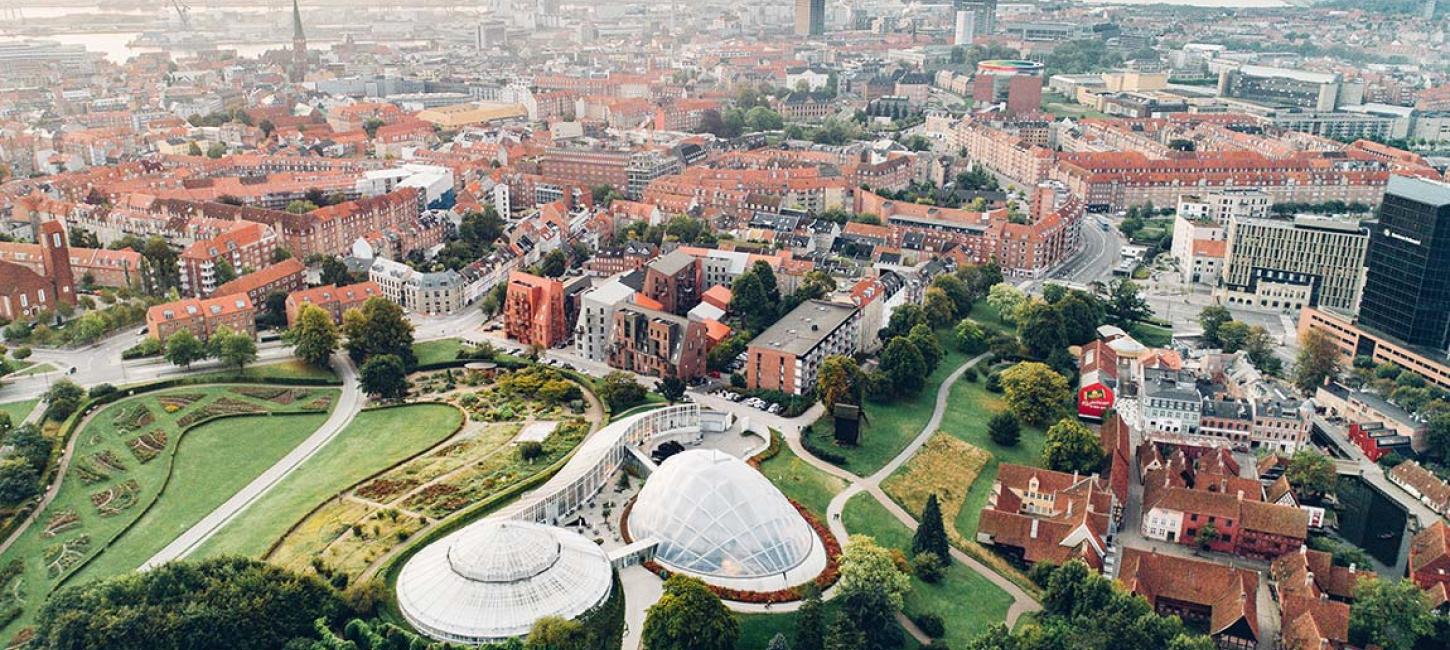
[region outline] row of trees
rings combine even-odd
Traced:
[[[1279,375],[1282,371],[1282,361],[1273,353],[1278,344],[1264,326],[1252,325],[1234,319],[1226,307],[1215,305],[1204,308],[1200,313],[1198,319],[1203,331],[1204,342],[1210,346],[1219,348],[1228,353],[1245,352],[1256,368],[1271,375]]]
[[[233,366],[240,370],[257,359],[257,348],[255,340],[249,333],[235,331],[223,325],[212,333],[205,342],[199,339],[188,330],[180,330],[172,334],[165,342],[163,356],[170,363],[188,369],[193,363],[209,358],[214,358],[229,366]]]

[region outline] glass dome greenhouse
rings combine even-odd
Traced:
[[[695,449],[669,457],[645,484],[631,510],[628,525],[634,539],[654,538],[659,542],[656,559],[674,569],[706,578],[747,579],[780,576],[802,564],[816,545],[815,533],[785,497],[763,475],[738,458],[716,450]]]
[[[509,520],[488,520],[472,525],[438,542],[427,546],[407,562],[397,580],[397,602],[402,613],[415,628],[436,639],[464,643],[480,643],[527,635],[536,619],[551,615],[572,620],[607,599],[612,587],[612,566],[600,546],[574,532],[537,523]]]

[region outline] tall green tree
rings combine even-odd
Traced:
[[[1219,338],[1219,328],[1224,324],[1233,320],[1231,313],[1226,307],[1219,305],[1211,305],[1201,310],[1198,317],[1198,321],[1202,329],[1204,340],[1210,344],[1216,346],[1220,344]]]
[[[826,631],[826,620],[820,593],[812,584],[797,611],[793,650],[824,650]]]
[[[660,381],[658,389],[660,394],[670,403],[676,403],[683,399],[687,387],[684,381],[675,376],[669,376]]]
[[[896,308],[892,313],[887,325],[878,334],[881,340],[888,341],[894,338],[907,336],[914,327],[919,324],[925,324],[929,326],[929,320],[923,307],[915,304],[907,304]]]
[[[360,363],[375,355],[393,355],[403,362],[405,369],[416,367],[417,360],[413,350],[413,327],[399,306],[380,296],[371,298],[358,308],[349,309],[344,315],[342,331],[347,338],[346,347],[354,362]]]
[[[942,517],[937,495],[933,493],[928,496],[922,511],[919,524],[913,536],[912,547],[912,555],[925,552],[935,554],[943,565],[949,565],[952,561],[950,554],[950,544]]]
[[[408,387],[407,372],[404,363],[398,356],[390,354],[380,354],[369,357],[359,370],[359,382],[366,393],[389,399],[396,399],[405,396]]]
[[[1337,483],[1337,473],[1334,463],[1328,456],[1311,449],[1301,449],[1292,456],[1284,476],[1295,489],[1308,494],[1322,496],[1333,492]]]
[[[817,383],[816,390],[822,403],[830,411],[837,403],[860,404],[862,374],[859,365],[853,358],[845,355],[830,355],[823,360],[817,374]]]
[[[1004,411],[994,415],[988,422],[988,431],[990,439],[996,444],[1006,447],[1012,447],[1018,444],[1020,437],[1020,424],[1015,416],[1010,412]]]
[[[186,368],[197,361],[207,358],[206,345],[187,330],[179,330],[171,335],[167,340],[163,357],[172,364]]]
[[[1067,346],[1067,337],[1063,327],[1063,322],[1057,309],[1041,301],[1033,300],[1020,307],[1019,337],[1028,354],[1034,359],[1047,359],[1053,352],[1063,349]]]
[[[663,594],[658,601],[648,608],[641,636],[644,650],[733,650],[739,635],[738,623],[716,595],[699,579],[675,573],[665,580]]]
[[[888,341],[881,355],[879,367],[889,387],[889,394],[897,396],[914,396],[924,388],[925,378],[928,373],[926,363],[921,352],[905,337],[897,337]]]
[[[1320,385],[1324,385],[1327,380],[1337,377],[1342,370],[1341,354],[1335,342],[1326,332],[1316,329],[1307,329],[1300,338],[1300,349],[1297,355],[1293,375],[1293,383],[1305,396],[1312,396]]]
[[[556,616],[545,616],[535,621],[524,641],[523,646],[525,650],[573,650],[587,647],[590,640],[590,633],[582,623]]]
[[[40,472],[24,459],[17,456],[0,460],[0,505],[13,508],[40,493]]]
[[[294,353],[306,363],[319,367],[327,366],[329,358],[338,349],[340,338],[337,326],[328,312],[317,305],[307,303],[302,305],[297,314],[296,324],[288,331],[287,338],[294,346]]]
[[[850,536],[839,559],[840,578],[837,584],[838,595],[844,597],[867,592],[879,592],[884,594],[894,610],[899,610],[902,605],[904,596],[910,588],[909,577],[898,569],[890,551],[876,543],[873,537],[858,534]]]
[[[1097,434],[1074,418],[1064,418],[1047,430],[1042,455],[1043,465],[1052,470],[1062,472],[1088,474],[1096,472],[1100,469],[1105,455],[1101,442]]]
[[[987,349],[989,339],[986,330],[979,324],[972,320],[964,318],[953,328],[959,350],[970,355],[979,354]]]
[[[1413,582],[1403,579],[1366,578],[1358,581],[1355,591],[1355,599],[1351,606],[1349,641],[1362,648],[1374,644],[1386,650],[1413,650],[1420,639],[1427,637],[1433,632],[1434,619],[1429,607],[1428,596]]]
[[[1109,321],[1120,328],[1127,329],[1137,322],[1145,320],[1152,316],[1152,310],[1145,298],[1140,295],[1138,285],[1125,278],[1119,278],[1111,283],[1109,287],[1109,294],[1106,307],[1106,314]]]
[[[1038,362],[1020,362],[1001,373],[1000,379],[1009,409],[1022,422],[1033,425],[1044,425],[1061,412],[1071,393],[1066,379],[1046,365]]]
[[[647,394],[645,387],[638,382],[632,374],[621,371],[616,371],[608,374],[601,381],[597,391],[600,398],[604,400],[613,412],[619,412],[643,402]]]
[[[44,416],[46,420],[63,421],[76,411],[84,400],[87,392],[75,383],[67,379],[57,380],[42,396],[47,405]]]
[[[211,356],[230,366],[234,366],[240,370],[257,358],[257,348],[255,340],[249,333],[234,331],[223,325],[215,331],[207,342]]]
[[[927,325],[917,324],[908,334],[907,339],[921,354],[926,365],[927,374],[934,372],[946,354],[935,334]]]
[[[1002,320],[1006,322],[1015,323],[1019,309],[1028,299],[1021,290],[1011,284],[1000,282],[991,286],[987,295],[987,304],[997,311]]]

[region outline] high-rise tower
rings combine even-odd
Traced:
[[[824,32],[825,0],[795,0],[795,9],[794,31],[797,36],[821,36]]]
[[[294,28],[293,43],[293,57],[292,68],[289,75],[289,81],[299,83],[305,80],[308,67],[308,58],[306,41],[303,29],[298,0],[293,1],[293,24]]]
[[[1450,350],[1450,183],[1394,175],[1390,180],[1380,210],[1378,223],[1371,224],[1371,237],[1366,262],[1367,271],[1359,314],[1361,326],[1388,334],[1409,345],[1443,351]]]

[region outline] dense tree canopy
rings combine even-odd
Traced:
[[[657,602],[648,608],[641,636],[644,650],[733,650],[739,634],[739,627],[734,615],[729,612],[717,596],[699,579],[675,573],[665,581],[663,594]]]
[[[240,558],[224,558],[199,562],[172,562],[144,573],[131,573],[82,585],[67,587],[53,594],[39,613],[33,647],[50,650],[89,650],[93,648],[151,650],[203,648],[280,649],[289,639],[310,635],[316,619],[337,620],[347,612],[342,602],[331,589],[314,577],[296,574],[271,564]]]
[[[1036,362],[1021,362],[1001,372],[1001,383],[1010,411],[1023,422],[1034,425],[1044,425],[1059,413],[1071,394],[1065,378],[1044,364]]]
[[[406,370],[413,368],[417,362],[413,349],[413,327],[399,306],[383,297],[372,297],[360,307],[351,309],[344,313],[342,331],[347,337],[346,347],[354,362],[361,362],[375,355],[392,355],[400,358]]]

